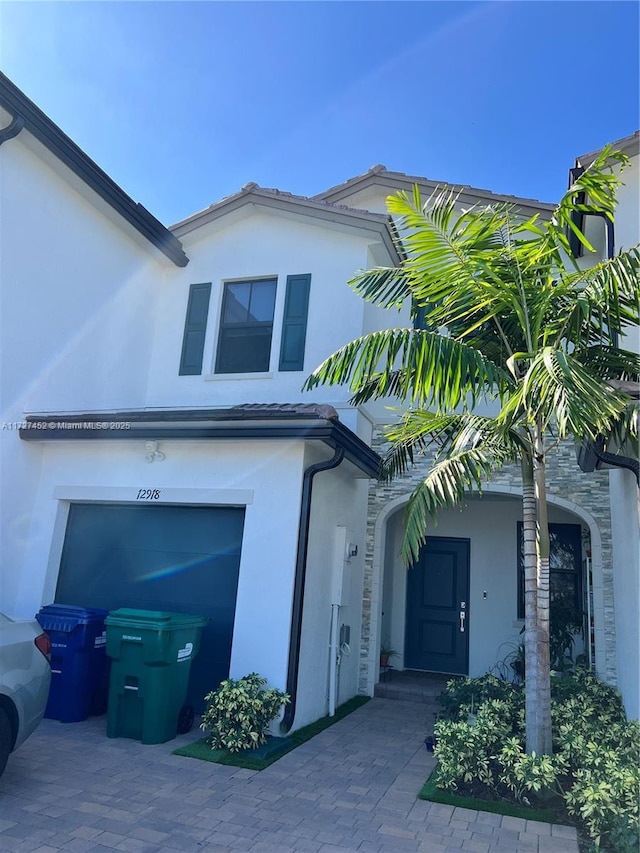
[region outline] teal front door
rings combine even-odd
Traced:
[[[429,537],[421,551],[417,562],[408,570],[407,591],[405,656],[405,668],[412,669],[457,674],[468,674],[469,602],[469,539]]]

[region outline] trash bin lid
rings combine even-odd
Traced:
[[[79,618],[91,618],[104,619],[108,614],[109,610],[81,606],[52,603],[53,604],[43,606],[39,612],[57,615],[66,615],[75,616]]]
[[[71,605],[53,603],[42,607],[35,617],[45,630],[70,631],[79,625],[85,625],[104,621],[108,614],[108,610]]]
[[[154,631],[178,629],[188,627],[203,627],[207,621],[204,617],[189,614],[160,611],[145,610],[130,608],[121,608],[110,613],[105,620],[105,624],[109,627],[135,627]]]

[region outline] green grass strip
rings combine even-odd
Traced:
[[[276,754],[264,759],[252,757],[253,749],[235,753],[224,750],[212,749],[205,738],[174,750],[173,754],[196,759],[258,771],[264,770],[280,758],[345,717],[369,701],[369,697],[363,696],[356,696],[337,708],[333,717],[324,717],[294,732],[286,737],[289,742],[286,748]]]
[[[474,798],[457,794],[437,787],[437,769],[435,769],[418,794],[418,798],[437,803],[463,808],[494,813],[548,823],[559,823],[562,819],[551,809],[538,809],[512,804],[501,800],[495,801]]]

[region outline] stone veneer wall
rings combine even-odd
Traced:
[[[566,442],[547,455],[547,480],[548,494],[567,501],[584,510],[595,520],[601,539],[601,578],[594,573],[594,599],[596,586],[602,583],[603,617],[604,625],[599,625],[597,613],[595,621],[596,641],[596,660],[599,676],[612,685],[616,685],[616,659],[611,536],[611,523],[608,478],[607,472],[584,473],[577,466],[574,444]],[[361,693],[370,693],[372,685],[377,681],[378,651],[371,646],[376,640],[375,624],[378,617],[374,611],[380,604],[384,566],[384,553],[376,564],[373,551],[381,546],[376,540],[376,523],[381,513],[390,502],[409,496],[416,484],[425,476],[429,466],[429,457],[425,457],[406,475],[389,483],[371,481],[368,502],[368,515],[363,597],[359,689]],[[509,466],[499,471],[491,481],[492,486],[504,486],[521,489],[521,477],[519,467]],[[389,446],[378,427],[375,432],[372,447],[383,456]],[[377,568],[379,577],[373,576]],[[598,644],[602,651],[598,655]]]

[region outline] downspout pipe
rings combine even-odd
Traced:
[[[17,114],[12,116],[11,122],[0,130],[0,145],[18,135],[24,127],[25,123],[23,117]]]
[[[639,488],[640,486],[640,465],[639,461],[633,458],[611,453],[604,451],[604,440],[602,439],[593,443],[593,450],[598,460],[605,464],[630,470],[635,476]]]
[[[309,538],[313,479],[318,473],[338,467],[344,459],[344,448],[338,447],[335,451],[333,457],[328,460],[310,465],[304,472],[303,479],[301,502],[292,609],[286,691],[290,697],[290,703],[285,706],[285,713],[280,726],[282,733],[287,733],[293,725],[296,710],[303,612]]]

